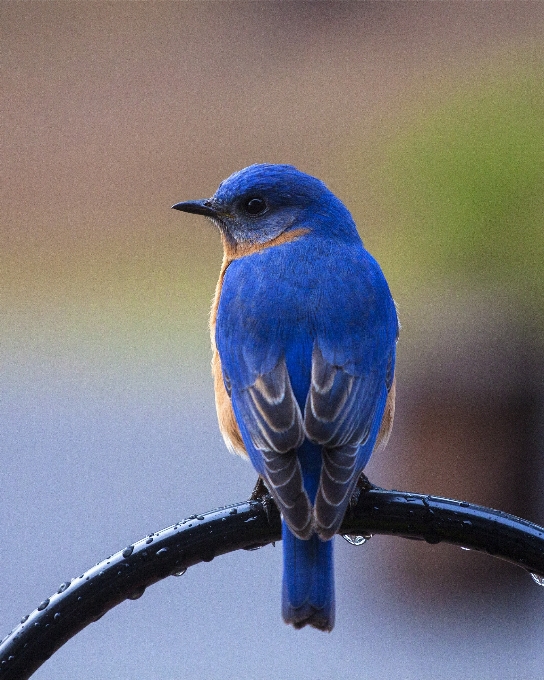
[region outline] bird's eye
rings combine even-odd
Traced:
[[[243,207],[246,212],[251,215],[257,215],[263,213],[267,207],[266,202],[262,198],[258,197],[251,197],[243,202]]]

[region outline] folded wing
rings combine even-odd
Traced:
[[[380,363],[361,375],[354,375],[341,366],[327,362],[316,342],[313,350],[311,384],[305,406],[304,421],[306,434],[310,440],[322,446],[322,469],[315,503],[314,518],[314,528],[323,540],[328,540],[337,532],[342,521],[349,499],[368,456],[360,457],[365,445],[372,446],[383,415],[387,393],[386,375]]]
[[[302,415],[293,393],[285,360],[282,358],[272,370],[258,377],[252,385],[233,394],[233,402],[247,433],[254,447],[260,455],[260,471],[279,506],[285,520],[295,535],[300,538],[309,538],[312,532],[312,510],[310,501],[304,487],[301,468],[296,451],[301,445],[305,436]]]

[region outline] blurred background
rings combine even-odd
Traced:
[[[0,383],[1,637],[63,582],[126,545],[185,516],[248,497],[256,478],[249,465],[227,453],[216,424],[209,364],[208,312],[221,260],[220,237],[205,220],[169,210],[175,201],[211,196],[222,178],[253,162],[288,162],[324,180],[352,211],[367,247],[382,265],[398,305],[403,326],[398,352],[396,424],[389,448],[366,469],[376,485],[458,498],[496,507],[543,524],[544,134],[544,5],[539,3],[209,2],[0,3],[1,56]],[[378,536],[357,549],[337,537],[337,626],[331,634],[287,629],[280,617],[280,546],[225,556],[154,586],[139,600],[125,602],[70,641],[35,674],[36,679],[284,678],[540,678],[543,662],[544,594],[524,571],[472,552]]]

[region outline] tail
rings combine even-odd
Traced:
[[[333,564],[333,540],[323,541],[316,535],[307,540],[298,539],[290,531],[286,524],[282,521],[283,557],[284,562],[283,573],[282,612],[285,622],[291,624],[297,629],[309,625],[320,630],[329,631],[333,630],[335,615],[334,577]]]

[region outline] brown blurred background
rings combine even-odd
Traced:
[[[221,260],[219,237],[206,222],[168,210],[175,201],[209,196],[229,173],[255,162],[288,162],[323,179],[351,209],[367,247],[381,263],[398,305],[403,326],[398,353],[397,421],[388,450],[366,470],[375,484],[457,498],[496,507],[544,524],[543,486],[544,170],[544,7],[541,3],[325,2],[5,2],[0,5],[1,95],[0,410],[3,563],[0,614],[6,632],[65,579],[141,536],[192,513],[246,497],[255,479],[250,467],[226,453],[216,425],[209,369],[208,310]],[[544,595],[524,572],[473,552],[377,537],[358,550],[337,539],[338,624],[331,636],[288,630],[279,620],[280,550],[269,549],[225,557],[154,587],[140,601],[126,603],[70,642],[38,671],[36,678],[256,678],[264,674],[287,678],[385,677],[420,678],[537,678],[544,658],[540,643]]]

